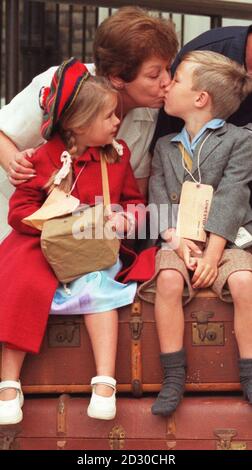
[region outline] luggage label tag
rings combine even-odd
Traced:
[[[73,212],[76,210],[80,203],[79,199],[74,197],[70,194],[66,194],[64,191],[59,189],[60,188],[55,187],[49,195],[43,205],[39,209],[29,216],[25,218],[21,221],[30,226],[37,228],[38,230],[42,230],[44,222],[55,217],[59,217]]]
[[[206,242],[206,233],[204,229],[208,216],[213,196],[213,186],[189,181],[183,182],[178,214],[178,218],[177,223],[176,234],[180,237],[202,242]]]

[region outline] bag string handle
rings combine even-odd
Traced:
[[[104,205],[111,214],[110,203],[110,197],[109,184],[107,167],[107,163],[104,157],[100,154],[101,171],[102,179],[102,183],[103,197]],[[77,181],[85,167],[86,167],[86,161],[85,163],[81,170],[77,176],[68,194],[69,195],[71,194],[76,185]]]
[[[110,195],[109,184],[107,167],[107,163],[105,159],[101,154],[100,157],[101,167],[102,181],[103,195],[104,201],[104,205],[110,213],[112,212],[110,208]]]

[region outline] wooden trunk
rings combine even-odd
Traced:
[[[57,398],[26,398],[24,406],[24,421],[16,426],[0,426],[0,449],[56,449],[67,450],[71,449],[82,450],[149,450],[153,449],[166,450],[226,450],[252,450],[252,407],[240,397],[203,396],[185,397],[175,413],[169,417],[152,416],[150,409],[154,397],[135,398],[121,397],[117,398],[117,417],[111,421],[105,421],[88,418],[86,412],[90,397],[82,398],[74,398],[67,395],[62,395]]]

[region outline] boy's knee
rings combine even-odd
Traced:
[[[162,270],[158,276],[157,281],[157,290],[162,296],[181,295],[182,295],[184,284],[183,276],[177,271],[175,270]]]
[[[228,283],[233,299],[237,297],[238,298],[240,298],[242,293],[246,293],[247,292],[251,293],[252,289],[252,272],[248,271],[238,271],[231,274],[228,279]]]

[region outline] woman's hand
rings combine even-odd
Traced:
[[[33,165],[28,159],[33,155],[35,150],[32,148],[20,152],[16,152],[9,164],[9,168],[8,173],[9,180],[15,187],[22,183],[35,176],[36,176],[35,169],[34,171]]]

